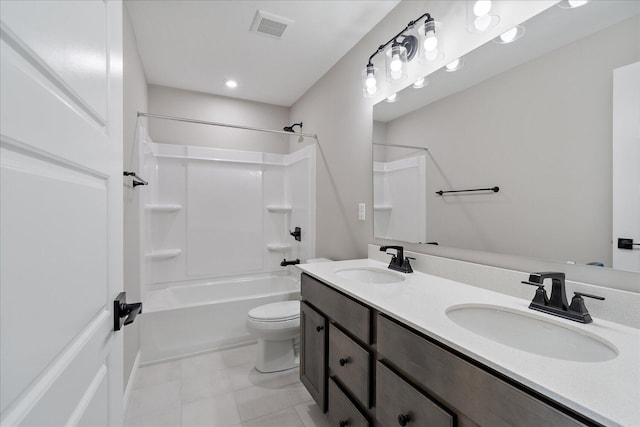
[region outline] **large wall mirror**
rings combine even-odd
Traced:
[[[427,76],[428,84],[421,88],[408,87],[397,94],[397,101],[376,103],[373,113],[374,237],[509,254],[546,260],[595,265],[633,271],[640,267],[640,250],[617,250],[618,237],[640,238],[640,158],[635,150],[634,159],[616,154],[613,136],[617,117],[629,115],[625,102],[639,115],[640,91],[615,90],[625,98],[622,103],[613,100],[614,85],[636,84],[640,75],[640,1],[593,1],[577,9],[564,9],[554,6],[524,23],[525,35],[513,43],[501,44],[492,41],[465,56],[463,69],[453,72],[437,71]],[[436,192],[488,188],[499,187],[497,192],[491,190],[441,194]],[[634,117],[636,129],[631,131],[637,147],[640,140],[639,118]],[[618,180],[630,185],[615,194],[613,187]]]

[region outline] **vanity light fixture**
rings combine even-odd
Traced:
[[[428,80],[424,77],[422,77],[417,80],[416,80],[412,86],[412,87],[417,89],[422,88],[428,85]]]
[[[511,43],[517,40],[523,36],[525,32],[525,28],[521,25],[517,25],[499,36],[494,40],[495,43],[502,44],[506,44]]]
[[[425,61],[430,61],[443,59],[444,55],[440,41],[436,34],[441,29],[441,23],[434,20],[427,20],[418,30],[418,34],[421,39],[421,44],[422,48],[420,51],[421,62]]]
[[[456,59],[445,65],[445,71],[449,72],[453,72],[459,70],[463,67],[464,63],[463,59],[464,58],[460,57]]]
[[[367,64],[362,74],[363,93],[365,97],[371,97],[376,94],[378,84],[376,75],[377,70],[372,61],[375,56],[382,52],[385,52],[386,73],[389,80],[398,80],[407,77],[406,64],[412,60],[420,48],[417,37],[406,33],[415,27],[418,22],[424,19],[425,23],[424,30],[424,39],[422,43],[422,48],[437,52],[438,42],[435,33],[435,22],[429,13],[425,13],[418,18],[409,22],[405,28],[385,43],[379,46],[375,52],[370,56]],[[434,24],[430,25],[432,21]]]
[[[487,30],[496,26],[501,19],[497,13],[497,5],[492,0],[467,0],[467,31],[475,33],[481,33],[487,31]]]
[[[592,0],[563,0],[558,3],[558,7],[565,9],[572,9],[580,7],[585,5],[591,1]]]
[[[237,87],[238,85],[237,81],[230,79],[226,81],[225,84],[227,87],[233,89]]]
[[[397,93],[395,93],[390,96],[386,98],[386,102],[391,103],[393,103],[397,101],[398,100],[398,96]]]

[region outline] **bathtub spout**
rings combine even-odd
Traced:
[[[290,260],[283,259],[283,261],[279,264],[284,267],[289,265],[293,265],[300,264],[300,259]]]

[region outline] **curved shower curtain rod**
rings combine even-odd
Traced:
[[[184,118],[160,115],[141,112],[137,112],[137,117],[144,117],[161,119],[185,122],[192,123],[209,125],[233,128],[256,131],[281,134],[290,136],[294,135],[308,137],[318,140],[317,134],[299,133],[295,133],[279,130],[264,129],[245,126],[222,123],[216,122],[206,121]]]

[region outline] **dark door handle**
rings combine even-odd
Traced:
[[[339,361],[340,366],[344,366],[349,362],[349,358],[340,358]]]
[[[324,328],[324,326],[317,326],[316,329],[317,332],[321,332]]]
[[[345,427],[349,425],[349,420],[340,420],[339,423],[339,427]]]
[[[142,313],[142,302],[134,303],[126,303],[126,292],[121,292],[114,301],[114,331],[118,331],[124,326],[133,323],[138,314]]]

